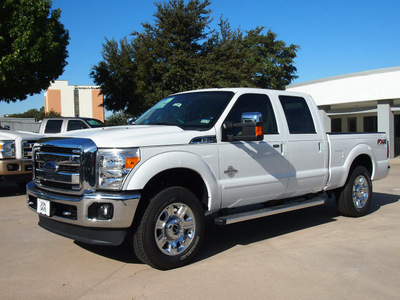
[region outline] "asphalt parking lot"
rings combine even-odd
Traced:
[[[84,245],[48,232],[37,225],[38,217],[26,207],[25,190],[13,185],[0,184],[0,299],[196,299],[400,299],[400,160],[391,161],[392,169],[388,178],[374,183],[374,197],[370,214],[356,219],[339,216],[332,201],[322,206],[222,227],[208,227],[206,240],[195,262],[190,265],[170,271],[159,271],[141,263],[134,257],[127,246],[113,247],[101,247]]]

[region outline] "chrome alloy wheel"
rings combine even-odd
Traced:
[[[186,205],[182,203],[172,203],[163,209],[157,219],[155,229],[155,238],[158,248],[165,254],[171,256],[179,254],[190,246],[194,239],[196,228],[196,224],[193,211]]]
[[[370,195],[369,194],[369,184],[365,177],[363,175],[359,175],[355,180],[353,184],[352,194],[353,200],[353,202],[356,208],[360,209],[364,207],[368,200]]]

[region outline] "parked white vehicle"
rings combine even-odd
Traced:
[[[52,135],[50,134],[63,133],[69,131],[80,130],[84,129],[105,127],[105,124],[99,120],[93,118],[77,117],[53,117],[49,118],[45,118],[41,121],[39,129],[39,134]]]
[[[0,181],[15,182],[21,185],[25,185],[27,182],[32,180],[32,148],[34,143],[42,136],[35,133],[6,130],[0,129]]]
[[[371,204],[372,181],[384,178],[389,171],[387,138],[384,133],[361,134],[326,134],[317,107],[310,96],[291,92],[257,89],[231,88],[193,91],[172,95],[162,100],[138,119],[135,125],[84,130],[41,139],[34,149],[34,181],[28,184],[28,206],[39,214],[39,225],[53,232],[85,243],[109,245],[120,245],[126,238],[131,239],[136,256],[145,263],[160,269],[174,268],[188,263],[197,252],[203,239],[205,216],[213,217],[216,225],[224,225],[274,214],[324,204],[328,196],[336,195],[340,214],[356,217],[366,215]]]

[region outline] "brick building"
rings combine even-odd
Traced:
[[[52,110],[61,114],[61,116],[68,117],[86,117],[95,118],[104,121],[105,113],[104,115],[103,99],[103,95],[100,94],[100,87],[91,85],[68,85],[68,81],[54,81],[46,91],[44,96],[45,98],[45,112],[49,112]]]

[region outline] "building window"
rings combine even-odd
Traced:
[[[335,118],[337,119],[332,119],[331,122],[331,131],[334,132],[342,132],[342,119],[340,118]]]
[[[348,132],[357,132],[357,118],[348,118]]]
[[[364,132],[377,132],[377,116],[367,116],[369,117],[364,117],[363,121],[364,125]]]
[[[76,87],[74,90],[74,113],[75,117],[79,117],[79,91]]]

